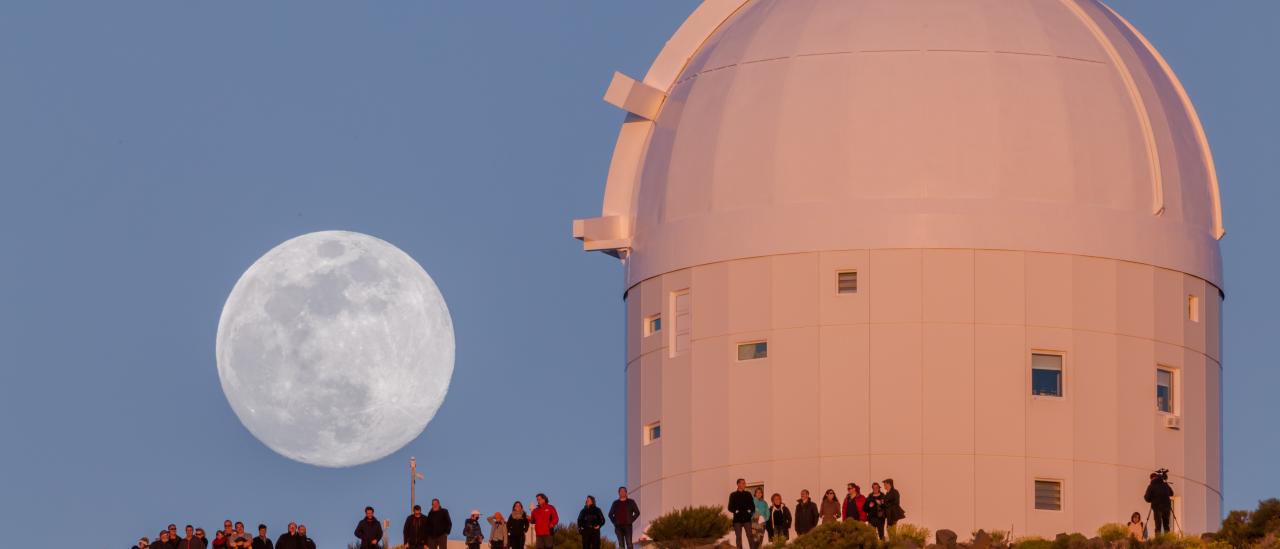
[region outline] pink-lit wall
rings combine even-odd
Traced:
[[[1063,254],[963,249],[882,249],[789,254],[716,263],[675,271],[642,282],[627,293],[628,483],[649,520],[658,512],[691,504],[723,505],[738,476],[794,501],[802,488],[816,495],[852,481],[865,487],[888,476],[898,481],[908,522],[967,533],[978,528],[1011,530],[1018,535],[1094,530],[1105,522],[1124,522],[1132,511],[1146,511],[1142,496],[1151,469],[1168,466],[1179,497],[1178,516],[1188,533],[1216,529],[1220,515],[1220,298],[1218,289],[1199,278],[1139,263]],[[1064,397],[1031,396],[1029,375],[1033,350],[1065,353]],[[1157,366],[1175,369],[1175,413],[1182,418],[1182,429],[1167,429],[1154,401]],[[1033,510],[1033,480],[1060,479],[1064,486],[1062,511]],[[767,340],[768,358],[738,362],[737,343]],[[857,269],[858,293],[836,294],[836,272]],[[642,426],[661,421],[662,437],[646,445]],[[645,336],[645,319],[661,314],[663,329]],[[1199,297],[1199,322],[1189,319],[1188,296]],[[673,296],[687,290],[692,300],[677,314]],[[690,342],[675,351],[675,340],[687,330]]]

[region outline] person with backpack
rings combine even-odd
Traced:
[[[468,519],[464,522],[463,535],[468,549],[480,549],[481,545],[484,541],[485,537],[479,522],[481,514],[479,510],[472,510]]]

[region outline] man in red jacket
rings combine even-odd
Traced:
[[[540,493],[536,495],[537,505],[531,514],[531,522],[535,525],[536,545],[538,549],[553,549],[554,532],[559,520],[557,510],[550,504],[546,494]]]

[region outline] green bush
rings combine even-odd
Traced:
[[[768,544],[764,546],[764,549],[783,549],[788,547],[788,540],[785,536],[777,535],[770,540]]]
[[[1064,536],[1061,535],[1054,540],[1053,545],[1054,549],[1080,549],[1086,547],[1089,542],[1088,538],[1079,533],[1074,533]]]
[[[1235,547],[1264,547],[1277,545],[1275,540],[1280,536],[1280,500],[1273,498],[1260,501],[1257,508],[1253,511],[1245,511],[1241,510],[1231,511],[1224,521],[1221,529],[1216,536],[1216,540],[1227,543]]]
[[[1055,543],[1052,541],[1037,537],[1028,537],[1019,539],[1012,545],[1012,549],[1053,549]]]
[[[1104,541],[1109,542],[1120,541],[1130,537],[1127,525],[1116,523],[1107,523],[1098,528],[1097,535]]]
[[[571,523],[568,525],[557,526],[553,532],[553,545],[558,549],[582,549],[582,542],[581,535],[578,531],[576,523]],[[601,549],[617,549],[616,545],[613,541],[602,538],[601,545]],[[535,549],[535,543],[531,542],[527,544],[527,549]]]
[[[710,544],[726,536],[732,529],[732,520],[723,513],[719,506],[702,506],[700,507],[687,507],[669,512],[656,518],[649,526],[645,533],[659,549],[678,549]]]
[[[792,549],[876,549],[882,546],[874,529],[865,523],[854,521],[837,521],[822,525],[792,541],[788,547]]]
[[[909,541],[918,547],[926,547],[931,533],[929,529],[915,525],[903,522],[899,522],[896,526],[889,528],[888,535],[888,540],[891,546],[897,546]]]

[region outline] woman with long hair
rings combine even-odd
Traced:
[[[764,540],[766,525],[769,515],[769,505],[764,499],[764,492],[762,487],[756,487],[753,492],[753,503],[755,507],[755,513],[751,539],[750,542],[751,549],[759,549]]]
[[[529,519],[520,501],[515,501],[510,514],[507,520],[507,541],[506,546],[513,549],[517,548],[522,549],[526,547],[526,535],[529,525]]]
[[[594,496],[588,495],[583,508],[578,515],[577,526],[581,537],[583,549],[601,549],[601,536],[600,529],[605,523],[604,513],[596,504]]]
[[[786,506],[781,495],[776,493],[771,496],[772,505],[769,508],[768,520],[765,527],[766,531],[769,535],[769,540],[772,541],[779,537],[785,539],[789,539],[789,531],[792,524],[792,515],[790,510]]]
[[[897,523],[906,516],[901,504],[901,495],[895,487],[893,478],[886,478],[883,482],[887,491],[884,498],[884,502],[885,520],[890,532],[894,531]]]
[[[833,489],[828,489],[824,494],[820,507],[821,524],[825,524],[839,521],[841,514],[841,505]]]
[[[871,492],[866,498],[864,505],[864,510],[867,515],[869,523],[875,528],[880,539],[884,540],[885,514],[884,510],[885,504],[885,496],[882,491],[880,483],[872,482]]]

